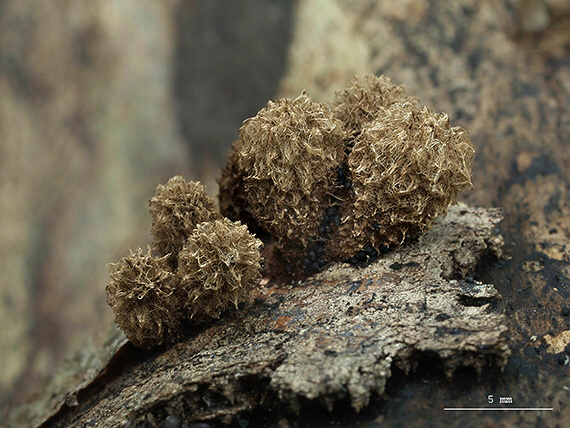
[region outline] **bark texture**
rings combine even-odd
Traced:
[[[244,310],[231,313],[217,322],[191,332],[189,336],[171,348],[152,352],[144,352],[125,343],[115,329],[106,340],[107,347],[82,352],[68,373],[76,372],[67,383],[55,384],[48,407],[45,401],[23,410],[19,417],[34,418],[36,426],[88,426],[99,421],[107,426],[123,426],[129,422],[143,426],[175,416],[189,422],[199,421],[230,422],[239,415],[271,409],[300,410],[313,403],[319,403],[332,410],[337,401],[347,400],[357,412],[368,404],[372,394],[382,395],[393,370],[412,371],[423,355],[430,354],[434,360],[434,370],[444,370],[450,377],[458,367],[470,366],[480,371],[491,366],[503,368],[509,355],[507,322],[501,310],[499,294],[494,287],[465,277],[484,254],[491,257],[499,256],[503,238],[494,229],[501,218],[499,210],[476,209],[461,205],[456,207],[418,242],[402,246],[363,269],[338,264],[305,281],[288,284],[267,283],[254,292],[253,300]]]

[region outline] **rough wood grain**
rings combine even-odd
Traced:
[[[499,294],[492,285],[479,283],[465,276],[486,252],[491,257],[500,251],[502,240],[494,228],[501,218],[499,210],[477,209],[461,205],[456,207],[418,242],[402,246],[363,269],[338,264],[302,282],[261,286],[248,307],[190,333],[190,337],[163,351],[145,352],[124,344],[116,330],[107,340],[108,347],[82,353],[74,368],[78,374],[93,375],[89,381],[78,381],[81,377],[71,376],[66,388],[61,385],[49,407],[44,400],[38,408],[52,410],[47,414],[35,413],[36,423],[42,426],[88,426],[98,422],[110,427],[161,420],[173,414],[187,421],[231,421],[240,414],[273,408],[300,410],[309,404],[318,402],[330,409],[340,400],[347,399],[357,412],[368,404],[372,394],[382,395],[393,369],[412,371],[422,355],[430,354],[439,367],[451,376],[458,367],[472,366],[479,372],[492,366],[504,367],[509,353],[506,321],[501,311]],[[25,410],[20,416],[31,417]]]

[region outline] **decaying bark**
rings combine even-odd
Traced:
[[[492,285],[479,283],[466,276],[486,251],[499,255],[502,239],[494,227],[501,218],[499,210],[471,208],[461,204],[454,208],[417,242],[401,247],[363,269],[336,265],[305,281],[283,285],[267,283],[256,291],[253,301],[243,310],[229,314],[216,322],[189,333],[188,337],[169,349],[156,351],[144,351],[134,348],[117,329],[106,339],[106,347],[84,350],[64,375],[45,392],[43,400],[20,410],[13,420],[34,419],[36,426],[88,426],[95,422],[111,427],[150,418],[159,422],[170,414],[188,421],[230,421],[242,412],[281,406],[299,409],[310,403],[321,403],[330,409],[337,400],[348,399],[356,412],[366,406],[372,393],[382,394],[394,366],[409,372],[424,354],[436,356],[441,368],[451,375],[459,366],[473,366],[479,371],[489,365],[505,366],[509,353],[506,321],[498,305],[500,296]]]

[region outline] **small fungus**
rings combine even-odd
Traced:
[[[111,282],[106,286],[107,302],[115,312],[115,321],[133,344],[139,347],[148,348],[170,342],[179,337],[182,318],[179,309],[178,283],[175,275],[169,271],[167,256],[159,257],[154,256],[149,248],[145,255],[140,248],[135,252],[131,251],[129,255],[120,259],[117,263],[109,263]]]
[[[205,191],[203,185],[199,182],[187,182],[179,175],[172,178],[165,184],[157,187],[155,196],[150,199],[149,206],[152,219],[151,232],[154,239],[153,246],[161,255],[171,254],[175,255],[181,250],[187,239],[192,233],[197,224],[222,218],[221,214],[216,210],[214,201]]]
[[[248,232],[247,226],[226,218],[212,222],[199,223],[178,256],[178,268],[181,279],[181,288],[183,292],[185,308],[192,319],[199,320],[205,320],[219,317],[220,313],[232,306],[237,307],[239,303],[246,300],[252,289],[260,279],[261,257],[259,249],[263,243]]]
[[[417,104],[418,100],[407,93],[405,89],[404,85],[397,85],[393,84],[390,78],[386,76],[365,75],[365,76],[353,80],[350,88],[342,90],[336,92],[336,96],[332,108],[334,116],[342,121],[346,132],[350,135],[360,132],[363,126],[377,119],[380,109],[388,108],[395,104],[409,103],[413,105]]]
[[[343,260],[365,265],[381,255],[392,245],[399,244],[428,231],[437,216],[446,213],[449,205],[457,201],[457,193],[471,188],[471,164],[474,152],[466,131],[459,127],[450,127],[448,116],[417,105],[419,101],[407,93],[403,86],[394,85],[389,78],[370,75],[355,79],[349,88],[338,92],[331,109],[323,104],[313,102],[304,91],[296,100],[285,99],[270,103],[254,117],[245,121],[240,131],[240,138],[233,146],[220,181],[220,205],[222,213],[233,220],[239,220],[272,236],[288,271],[317,272],[330,261]]]
[[[183,326],[191,322],[204,322],[219,317],[222,312],[245,301],[260,277],[261,257],[259,249],[262,242],[249,233],[246,226],[223,217],[215,208],[213,200],[207,195],[199,182],[186,182],[180,175],[157,187],[156,194],[149,203],[152,216],[153,245],[145,254],[139,249],[109,266],[111,281],[106,287],[107,301],[115,313],[115,321],[132,343],[139,347],[147,348],[172,343],[182,335]]]

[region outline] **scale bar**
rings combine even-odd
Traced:
[[[492,407],[484,407],[482,408],[444,408],[444,411],[553,411],[553,408],[524,408]]]

